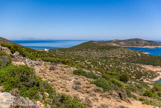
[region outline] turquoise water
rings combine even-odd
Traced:
[[[87,40],[11,40],[14,42],[23,46],[24,46],[35,49],[46,49],[61,48],[68,48],[74,46],[75,46],[84,42],[89,41]]]
[[[134,50],[146,52],[150,54],[151,55],[157,56],[161,56],[161,48],[145,48],[131,47],[126,47],[133,50]]]

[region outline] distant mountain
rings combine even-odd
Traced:
[[[133,38],[135,39],[120,40],[105,41],[100,41],[96,42],[96,43],[104,45],[115,46],[131,47],[156,47],[161,46],[161,43],[153,41],[145,40],[137,38]]]

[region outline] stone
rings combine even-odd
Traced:
[[[94,93],[89,93],[89,96],[95,97],[97,95]]]
[[[126,107],[122,105],[121,105],[117,107],[120,108],[129,108],[127,107]]]
[[[74,84],[79,85],[81,85],[81,82],[79,81],[74,81]]]
[[[3,86],[0,86],[0,92],[3,92],[4,90]]]
[[[109,98],[110,100],[110,97],[108,93],[105,93],[101,94],[101,97],[104,98]]]
[[[56,63],[55,62],[51,62],[51,65],[56,65]]]
[[[21,56],[20,55],[20,54],[17,50],[13,55],[15,57]]]
[[[118,92],[118,95],[120,99],[129,103],[130,103],[130,102],[126,93],[124,92]]]
[[[72,89],[77,90],[83,89],[82,88],[82,87],[78,85],[74,85],[73,84]]]
[[[37,104],[39,108],[44,108],[44,104],[43,104],[39,101],[37,101],[36,104]],[[48,106],[47,108],[49,108]]]
[[[55,70],[55,66],[50,66],[49,70]]]
[[[12,54],[10,50],[6,47],[4,47],[0,46],[0,49],[5,52],[9,55],[11,55]]]
[[[91,106],[91,102],[92,103],[90,99],[87,97],[85,97],[85,104],[89,106]]]
[[[18,89],[13,89],[10,91],[11,95],[16,96],[20,96],[20,93]]]
[[[14,101],[15,96],[13,96],[9,93],[5,92],[1,93],[0,94],[0,107],[3,108],[10,108],[11,105]]]
[[[0,107],[3,108],[42,108],[37,106],[39,105],[36,104],[32,101],[28,99],[26,99],[23,97],[20,96],[16,97],[18,96],[14,96],[10,93],[5,92],[1,93],[0,94]],[[15,89],[14,91],[16,91]]]
[[[109,108],[108,105],[102,104],[101,105],[96,108]]]

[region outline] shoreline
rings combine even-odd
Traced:
[[[152,49],[157,48],[161,48],[161,46],[122,46],[125,47],[130,47],[143,48],[151,48]]]
[[[145,81],[152,83],[154,83],[161,80],[161,66],[145,65],[141,64],[139,64],[140,66],[151,71],[153,71],[157,73],[158,74],[155,78],[151,79],[146,79]]]
[[[150,81],[154,83],[161,80],[161,72],[157,72],[159,75],[155,78]]]

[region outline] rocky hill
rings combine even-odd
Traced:
[[[22,97],[27,101],[31,101],[40,107],[55,108],[136,108],[136,106],[139,108],[147,108],[160,107],[160,93],[161,91],[160,84],[155,84],[151,81],[158,76],[158,71],[154,71],[153,69],[149,69],[149,65],[145,65],[145,63],[140,62],[144,58],[148,62],[153,65],[155,63],[158,67],[160,64],[159,58],[153,58],[159,61],[155,62],[150,60],[155,56],[148,56],[141,52],[131,50],[117,46],[112,46],[99,44],[96,42],[91,41],[82,44],[71,48],[50,50],[49,52],[36,50],[28,48],[15,44],[10,44],[2,43],[0,47],[0,62],[1,66],[0,71],[0,86],[4,89],[1,96],[6,95],[4,92],[9,92],[10,97],[14,96],[18,94]],[[17,94],[11,94],[16,88]],[[136,61],[132,61],[132,58],[136,59]]]
[[[131,47],[160,47],[161,45],[161,43],[153,41],[145,40],[136,38],[134,39],[120,40],[105,41],[101,41],[97,42],[96,43],[104,45],[115,46]]]

